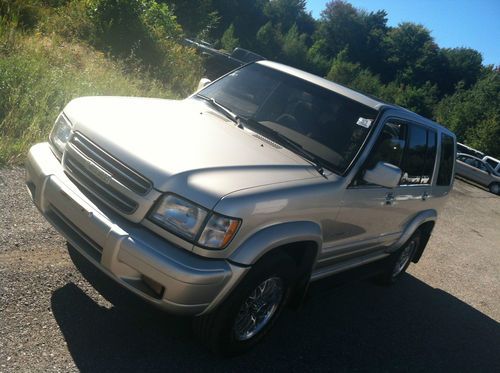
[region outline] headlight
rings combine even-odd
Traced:
[[[190,240],[194,240],[195,239],[203,224],[208,213],[208,211],[203,208],[192,203],[182,198],[170,194],[163,197],[161,201],[152,214],[151,217],[154,221],[165,228]]]
[[[163,197],[160,202],[150,215],[150,218],[159,225],[171,232],[181,236],[194,243],[207,248],[222,249],[226,247],[235,235],[240,225],[241,221],[215,213],[212,213],[207,222],[208,210],[189,201],[172,194],[168,194]]]
[[[48,139],[60,156],[63,153],[65,146],[69,139],[71,135],[72,128],[71,124],[68,120],[62,112],[58,117],[51,132]]]
[[[211,248],[223,248],[227,246],[234,236],[239,228],[240,220],[227,217],[217,214],[213,214],[207,223],[200,237],[199,242],[200,245]]]

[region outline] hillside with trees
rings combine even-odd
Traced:
[[[442,48],[436,43],[429,30],[422,25],[408,22],[402,23],[395,27],[388,26],[388,14],[382,9],[373,13],[355,8],[348,1],[336,0],[327,2],[319,19],[314,19],[306,9],[306,0],[259,0],[255,1],[237,0],[169,0],[169,4],[176,14],[186,33],[213,42],[218,47],[229,51],[236,45],[255,51],[269,59],[279,61],[314,73],[363,92],[376,96],[386,101],[400,105],[439,122],[454,130],[460,140],[487,153],[500,156],[500,81],[499,66],[485,66],[480,53],[474,49],[458,46],[454,48]]]
[[[314,19],[306,9],[306,0],[0,0],[0,163],[16,163],[29,144],[45,136],[58,112],[73,97],[84,95],[115,94],[166,97],[182,97],[193,91],[197,80],[202,76],[202,62],[194,50],[183,45],[184,36],[208,41],[220,49],[230,51],[237,46],[252,50],[269,59],[289,64],[399,105],[436,120],[455,131],[460,141],[500,158],[500,79],[498,66],[484,66],[480,52],[467,47],[441,48],[424,26],[408,22],[389,27],[386,11],[368,12],[341,0],[328,1],[319,19]]]

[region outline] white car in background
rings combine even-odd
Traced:
[[[500,160],[497,159],[490,156],[484,156],[482,159],[482,160],[490,165],[493,170],[495,174],[500,175]]]

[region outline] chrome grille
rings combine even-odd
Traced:
[[[97,198],[108,205],[125,214],[132,214],[138,209],[138,202],[133,199],[134,194],[143,195],[149,192],[152,188],[151,183],[146,179],[120,162],[98,147],[83,135],[76,133],[72,138],[65,150],[64,163],[64,167],[67,174],[80,186],[93,197]]]
[[[118,181],[127,188],[140,195],[146,195],[151,189],[152,185],[147,179],[120,162],[98,147],[88,139],[77,132],[72,138],[70,142],[73,146],[87,157],[91,159],[108,172]]]

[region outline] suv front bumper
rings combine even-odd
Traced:
[[[99,207],[86,197],[66,175],[61,164],[52,152],[48,143],[40,143],[30,149],[26,165],[26,183],[34,203],[49,222],[88,260],[117,282],[144,299],[172,313],[181,314],[196,315],[206,312],[216,306],[247,270],[223,260],[216,260],[203,258],[177,247],[156,235],[143,226],[128,221],[117,214]]]

